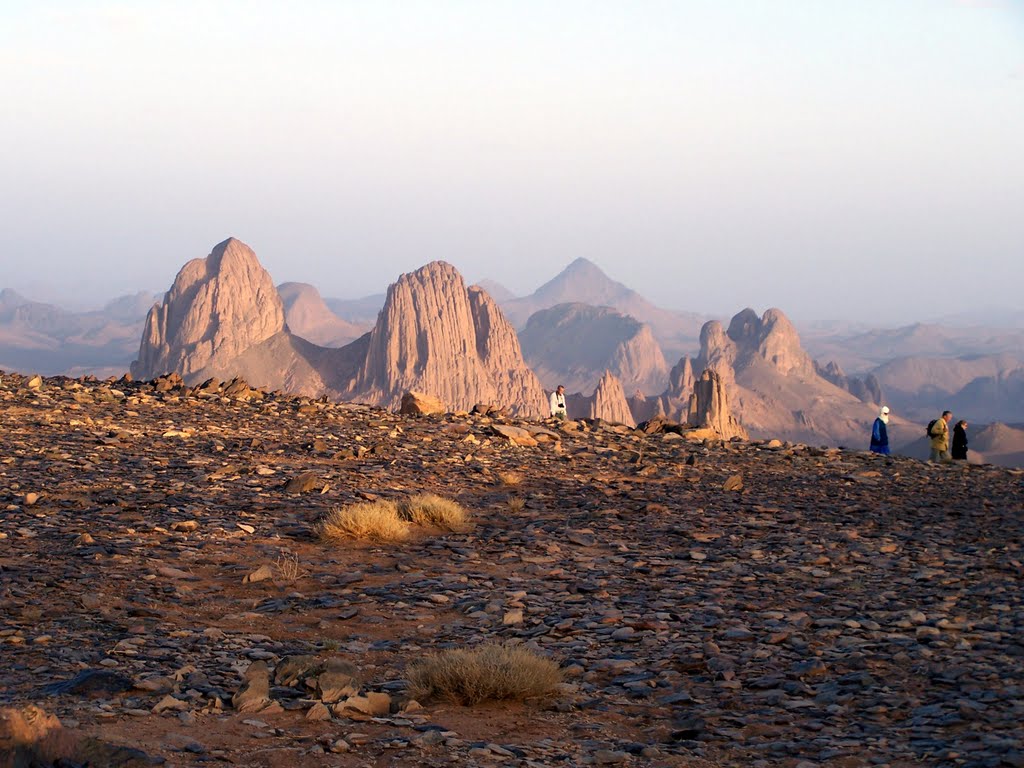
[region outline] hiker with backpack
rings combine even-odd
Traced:
[[[942,413],[941,417],[930,422],[927,427],[927,434],[930,440],[930,449],[929,462],[946,462],[950,460],[949,449],[949,433],[948,424],[952,418],[952,412],[947,410]]]

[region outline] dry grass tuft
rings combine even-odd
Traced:
[[[525,507],[525,502],[522,497],[514,496],[508,498],[506,504],[507,507],[510,512],[515,513],[521,512]]]
[[[426,493],[416,495],[401,504],[400,513],[403,518],[420,525],[433,525],[451,531],[464,530],[470,526],[469,513],[458,503],[433,494]]]
[[[517,487],[523,483],[523,477],[521,473],[513,471],[501,471],[497,473],[498,480],[504,485],[510,487]]]
[[[273,566],[274,576],[275,582],[279,584],[291,584],[308,575],[308,571],[302,566],[297,554],[285,554],[279,556]]]
[[[408,524],[399,517],[398,507],[392,502],[385,500],[361,503],[333,509],[318,523],[317,532],[321,539],[332,542],[351,539],[362,539],[379,542],[387,542],[405,540],[409,534]]]
[[[490,700],[523,700],[551,697],[564,677],[556,663],[519,644],[489,642],[476,648],[447,650],[431,654],[412,666],[407,673],[410,684],[410,693],[419,700],[440,699],[467,706]]]

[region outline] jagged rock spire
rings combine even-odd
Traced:
[[[749,439],[747,432],[730,411],[725,387],[721,377],[715,370],[705,369],[698,380],[694,382],[693,391],[690,400],[687,422],[692,426],[700,428],[711,428],[724,439],[735,437]]]
[[[611,372],[606,370],[599,381],[590,406],[590,417],[623,424],[630,426],[635,426],[635,421],[632,414],[621,383]]]
[[[546,414],[544,393],[539,381],[523,360],[516,333],[490,296],[479,287],[467,288],[459,272],[451,265],[438,260],[403,276],[390,287],[377,323],[369,337],[365,361],[349,391],[349,396],[396,409],[404,393],[414,389],[437,397],[454,410],[468,410],[478,403],[495,403],[523,416],[540,417]]]

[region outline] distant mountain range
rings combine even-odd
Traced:
[[[538,311],[563,304],[587,304],[599,307],[608,307],[649,325],[667,360],[677,359],[684,354],[692,354],[698,349],[701,326],[710,318],[698,314],[659,308],[628,287],[611,279],[593,263],[584,258],[577,258],[561,272],[526,297],[501,299],[496,298],[506,315],[517,329],[524,328],[531,315]]]
[[[668,384],[668,367],[663,353],[647,324],[608,307],[581,303],[566,303],[535,311],[519,334],[524,357],[549,390],[562,383],[569,392],[593,392],[604,370],[614,374],[628,393],[659,394]]]
[[[254,258],[246,254],[234,288],[221,283],[213,301],[208,262],[182,270],[195,272],[168,294],[141,293],[119,298],[92,312],[73,312],[25,298],[10,290],[0,291],[0,369],[46,373],[119,375],[138,357],[137,371],[148,374],[162,368],[198,375],[227,375],[239,365],[257,382],[348,397],[359,395],[394,406],[400,390],[418,384],[443,391],[465,405],[472,398],[526,397],[531,412],[543,412],[543,396],[533,384],[521,389],[534,373],[546,390],[563,382],[589,416],[612,412],[618,420],[637,422],[658,414],[685,420],[693,384],[705,367],[719,372],[734,412],[752,435],[855,446],[866,442],[867,427],[882,399],[893,408],[893,442],[913,447],[921,424],[947,407],[976,425],[977,452],[998,462],[1019,462],[1018,429],[993,422],[1024,423],[1024,328],[968,328],[921,324],[894,329],[809,331],[804,340],[780,310],[739,312],[726,327],[704,316],[659,308],[585,259],[577,259],[527,297],[518,297],[492,280],[454,295],[464,317],[441,336],[432,336],[433,322],[417,307],[446,280],[463,284],[447,265],[391,286],[388,292],[355,300],[323,298],[313,285],[298,283],[273,284]],[[456,350],[473,348],[483,386],[476,389],[443,381],[446,367],[466,373]],[[189,330],[191,340],[179,345],[152,334],[160,327],[164,334]],[[419,285],[419,299],[392,296],[398,285]],[[171,357],[146,359],[163,344]],[[509,330],[493,334],[507,319]],[[441,358],[432,344],[448,349]]]
[[[290,282],[278,285],[277,290],[283,302],[286,319],[289,329],[297,335],[320,346],[331,347],[341,347],[353,341],[365,333],[372,327],[372,323],[356,323],[344,319],[330,309],[314,286],[303,283]]]
[[[978,326],[969,328],[940,326],[919,323],[894,329],[877,329],[849,334],[840,329],[832,329],[826,335],[821,332],[804,334],[807,349],[817,358],[835,360],[847,370],[867,371],[892,360],[905,357],[948,358],[1008,354],[1019,356],[1024,353],[1024,329],[1011,327],[995,328]]]
[[[103,376],[121,374],[136,354],[145,314],[159,295],[143,292],[115,299],[99,310],[84,312],[72,312],[53,305],[30,300],[9,289],[0,291],[0,369],[30,371],[48,375],[65,374],[77,376],[92,373]]]

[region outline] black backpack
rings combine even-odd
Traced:
[[[929,438],[935,436],[932,434],[932,430],[938,419],[932,419],[928,424],[926,428],[926,434]]]

